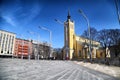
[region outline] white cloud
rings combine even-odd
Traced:
[[[34,18],[38,15],[39,15],[41,10],[41,6],[37,3],[33,5],[30,11],[30,14],[28,20],[32,20]]]
[[[6,16],[2,16],[2,18],[6,20],[6,22],[13,26],[17,26],[16,25],[14,21],[11,17]]]

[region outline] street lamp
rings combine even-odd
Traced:
[[[68,40],[68,36],[67,32],[68,30],[67,26],[64,26],[66,31],[65,30],[65,34],[66,38],[65,37],[66,43],[64,44],[66,44],[65,48],[66,54],[66,59],[68,59],[69,54],[68,56],[69,51],[68,42],[67,44]],[[60,20],[56,19],[55,20],[55,21],[63,25],[63,24]]]
[[[120,26],[120,17],[119,6],[119,0],[115,0],[116,11],[117,13],[119,24]]]
[[[34,34],[38,35],[37,46],[38,44],[37,49],[38,47],[37,51],[37,55],[36,57],[35,55],[35,60],[37,56],[38,59],[39,61],[39,39],[40,35],[37,33],[36,33],[29,31],[30,34]],[[35,51],[36,51],[36,50],[35,49]]]
[[[21,57],[22,60],[23,58],[23,52],[25,51],[23,51],[24,39],[22,40],[21,38],[22,42],[21,43],[22,47],[22,51],[20,52],[22,52]],[[19,35],[22,37],[23,37],[23,35]]]
[[[31,39],[29,37],[29,42],[28,47],[29,45],[28,50],[28,58],[30,61],[31,58],[30,49],[31,51],[30,47]],[[26,31],[30,34],[32,33],[30,31]]]
[[[80,14],[84,17],[87,23],[88,28],[89,40],[90,40],[89,43],[89,52],[91,61],[92,63],[92,59],[91,46],[91,37],[90,30],[90,26],[89,21],[87,17],[81,9],[78,10]]]
[[[60,20],[56,19],[54,19],[55,21],[63,25],[63,24]]]
[[[50,53],[49,57],[52,57],[52,49],[51,51],[52,45],[52,31],[44,27],[39,26],[39,27],[37,28],[42,29],[49,32],[49,37],[50,35],[49,39],[50,37]]]

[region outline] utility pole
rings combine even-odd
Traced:
[[[38,28],[49,32],[49,40],[50,38],[49,42],[50,40],[50,46],[49,44],[50,48],[50,52],[49,57],[52,58],[52,31],[44,27],[39,26]]]
[[[29,37],[28,41],[29,39],[28,50],[28,60],[32,59],[31,58],[31,56],[30,52],[31,48],[30,47],[31,39]],[[31,34],[28,30],[27,32],[30,34]]]
[[[39,52],[40,49],[39,48],[40,44],[39,46],[39,41],[40,35],[39,34],[34,32],[29,31],[27,31],[31,34],[37,35],[38,40],[37,38],[37,43],[36,47],[35,52],[37,51],[37,57],[35,53],[35,59],[36,61],[36,56],[39,61],[39,56],[40,56],[39,54],[40,50]]]
[[[24,45],[24,39],[21,38],[21,44],[22,48],[21,53],[21,59],[23,59],[23,55],[24,49],[23,51]],[[20,36],[23,37],[23,35]]]
[[[30,49],[31,51],[30,46],[31,40],[29,38],[28,42],[29,40],[28,49],[28,60],[30,60]]]
[[[89,20],[82,10],[79,9],[79,13],[84,17],[87,23],[88,29],[89,41],[89,50],[90,60],[92,63],[92,58],[91,45],[91,32],[90,27]]]
[[[119,0],[115,0],[116,10],[118,18],[119,24],[120,26],[120,18],[119,7]]]

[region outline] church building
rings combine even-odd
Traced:
[[[67,20],[68,21],[64,22],[64,40],[63,55],[63,59],[70,59],[68,60],[77,59],[90,58],[90,53],[92,57],[92,58],[96,58],[97,54],[96,56],[97,50],[97,48],[98,50],[100,46],[100,42],[95,41],[91,41],[92,45],[91,49],[89,46],[90,40],[86,38],[80,37],[82,36],[77,36],[75,33],[74,27],[75,29],[74,23],[71,19],[70,13],[68,12]]]

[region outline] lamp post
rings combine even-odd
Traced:
[[[89,40],[89,53],[91,62],[92,62],[92,58],[91,47],[91,35],[90,30],[91,32],[90,27],[89,21],[87,17],[82,10],[78,9],[80,10],[78,10],[80,14],[84,17],[87,23],[88,28]]]
[[[116,11],[117,13],[119,25],[120,25],[120,17],[119,6],[119,0],[115,0]]]
[[[31,51],[30,47],[31,49],[30,45],[31,41],[29,38],[29,42],[28,47],[29,45],[28,50],[28,57],[29,61],[31,58],[30,49]]]
[[[23,51],[24,39],[22,40],[21,38],[22,43],[21,41],[22,49],[21,53],[22,51],[21,55],[21,59],[23,59],[23,52],[25,51]],[[23,35],[20,36],[23,37]]]
[[[31,58],[30,49],[31,51],[30,47],[31,39],[29,37],[29,42],[28,47],[29,45],[28,50],[28,58],[30,61]],[[31,34],[30,31],[26,31],[30,34]]]
[[[50,44],[50,52],[49,57],[52,57],[52,49],[51,51],[52,45],[52,31],[44,27],[39,26],[38,28],[49,32]]]
[[[37,46],[38,50],[37,48],[37,54],[38,52],[37,56],[35,54],[35,59],[36,61],[36,57],[37,57],[39,61],[39,39],[40,35],[37,33],[33,33],[35,32],[27,31],[31,34],[35,34],[38,35]],[[36,53],[36,50],[35,51]]]
[[[24,39],[22,42],[22,52],[21,59],[23,59],[23,51]]]
[[[68,56],[69,51],[68,42],[67,44],[68,40],[68,36],[67,32],[68,30],[67,26],[64,26],[66,31],[65,32],[66,39],[65,37],[66,42],[65,45],[66,45],[65,48],[66,53],[65,56],[66,54],[66,59],[68,59],[69,55]],[[56,19],[55,20],[55,21],[63,25],[63,24],[60,20]]]
[[[24,35],[18,34],[20,36],[21,40],[22,41],[18,43],[21,44],[21,59],[23,59],[23,51],[24,39],[21,38],[25,36],[22,36]],[[19,48],[18,47],[18,49],[19,49]]]

